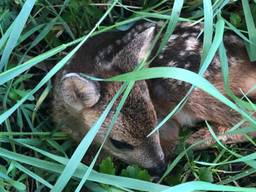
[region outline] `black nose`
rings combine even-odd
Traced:
[[[162,176],[166,169],[166,165],[165,162],[162,162],[160,163],[155,167],[150,168],[149,171],[152,176]]]

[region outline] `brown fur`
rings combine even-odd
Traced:
[[[229,127],[242,119],[239,115],[212,97],[197,88],[193,91],[182,110],[160,130],[160,141],[158,132],[148,137],[147,136],[156,125],[158,121],[170,112],[184,96],[192,85],[171,79],[155,79],[147,82],[143,81],[136,82],[124,105],[111,133],[110,138],[104,147],[107,152],[129,163],[136,163],[146,168],[152,168],[163,167],[164,160],[163,149],[166,155],[170,154],[176,146],[179,132],[179,127],[183,125],[192,126],[200,121],[207,120],[215,124],[218,132],[218,127]],[[121,83],[107,82],[97,82],[81,77],[79,72],[98,77],[105,78],[134,70],[141,59],[145,56],[154,36],[155,25],[144,23],[136,26],[127,32],[111,32],[99,35],[88,40],[74,57],[57,76],[54,85],[54,120],[59,128],[69,131],[75,140],[79,141],[95,122],[120,87]],[[195,72],[199,70],[202,48],[202,39],[196,39],[201,29],[199,25],[192,27],[185,23],[178,26],[164,49],[156,59],[151,63],[151,67],[158,66],[168,66],[185,68]],[[230,73],[230,86],[236,95],[241,96],[239,88],[246,92],[256,83],[255,72],[255,63],[250,63],[247,56],[242,42],[236,37],[227,35],[225,45],[228,49]],[[216,55],[204,76],[225,94],[219,61]],[[96,136],[95,143],[102,142],[117,106],[119,98]],[[200,131],[187,140],[190,144],[209,135],[206,131]],[[123,143],[125,148],[119,149],[113,144],[113,140]],[[256,99],[256,93],[252,92],[249,97]]]

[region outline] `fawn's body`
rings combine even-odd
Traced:
[[[212,122],[221,133],[241,119],[240,115],[197,88],[194,89],[185,106],[173,117],[170,128],[167,123],[160,131],[160,139],[158,131],[149,137],[146,137],[156,125],[158,120],[168,114],[180,101],[192,85],[171,79],[156,79],[148,81],[140,81],[136,82],[122,109],[104,149],[116,157],[129,163],[136,163],[143,167],[154,170],[163,170],[165,164],[164,151],[166,156],[171,153],[177,142],[179,126],[193,126],[198,122],[205,120]],[[105,78],[134,70],[141,59],[145,57],[157,30],[153,24],[144,23],[136,26],[128,32],[110,32],[99,35],[88,40],[72,59],[56,77],[54,91],[54,119],[58,127],[69,131],[75,140],[80,140],[97,119],[120,87],[121,83],[109,82],[96,82],[81,77],[78,73],[84,73],[93,76]],[[201,58],[202,42],[198,36],[201,29],[199,25],[191,27],[186,23],[178,25],[165,48],[151,64],[151,67],[162,66],[179,67],[198,72]],[[241,96],[240,88],[246,93],[256,82],[256,65],[249,62],[243,43],[234,35],[225,36],[225,43],[229,60],[230,74],[230,87],[237,96]],[[204,76],[224,93],[224,89],[219,59],[216,55]],[[102,142],[118,103],[117,101],[96,137],[95,143]],[[187,143],[192,143],[196,140],[206,137],[208,133],[203,129],[189,139]],[[255,100],[256,96],[254,91],[249,96]],[[237,138],[233,137],[231,143]]]

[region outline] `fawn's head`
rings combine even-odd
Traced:
[[[111,82],[98,82],[87,79],[79,75],[78,71],[103,78],[131,71],[136,68],[138,63],[144,58],[151,44],[154,34],[155,26],[138,26],[122,36],[120,39],[116,39],[114,44],[109,45],[93,54],[87,55],[90,46],[85,44],[68,66],[64,68],[64,72],[56,83],[55,94],[55,120],[60,127],[64,129],[68,129],[76,140],[80,140],[99,118],[105,108],[121,86],[121,83]],[[147,138],[147,136],[156,125],[157,121],[156,113],[150,97],[147,85],[145,81],[136,82],[125,103],[115,123],[111,133],[107,141],[104,146],[105,150],[116,157],[129,163],[135,163],[145,168],[159,170],[164,169],[164,155],[160,143],[158,131]],[[95,139],[95,143],[102,143],[118,104],[119,98],[103,123]],[[97,40],[98,45],[92,39],[91,43],[95,46],[99,46],[106,44],[106,42],[101,43],[100,40]]]

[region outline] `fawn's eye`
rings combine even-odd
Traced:
[[[113,145],[114,146],[119,149],[126,149],[133,150],[134,148],[135,147],[125,142],[116,140],[111,138],[110,139],[110,140]]]

